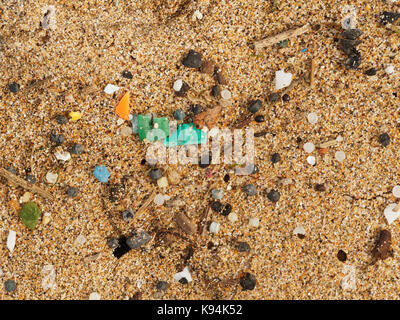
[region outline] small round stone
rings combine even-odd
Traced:
[[[49,172],[48,172],[45,177],[47,182],[51,184],[55,184],[56,183],[58,178],[58,174],[57,173]]]
[[[132,211],[130,210],[126,210],[122,212],[122,217],[124,221],[129,222],[134,216]]]
[[[193,50],[189,50],[188,54],[183,58],[182,63],[185,66],[191,68],[200,68],[202,61],[202,57],[201,53],[199,53]]]
[[[277,93],[271,93],[269,96],[269,101],[271,102],[275,102],[279,101],[280,97],[281,96]]]
[[[121,76],[127,79],[132,79],[133,77],[132,73],[130,71],[126,70],[124,70],[121,75],[123,75]]]
[[[265,122],[265,117],[262,115],[258,115],[255,117],[255,121],[259,123],[264,122]]]
[[[218,233],[220,226],[221,225],[217,222],[212,222],[210,225],[209,230],[210,232],[215,234]]]
[[[340,135],[338,137],[337,135],[336,141],[338,142],[342,142],[344,138]]]
[[[121,135],[125,137],[130,136],[132,134],[133,134],[132,128],[128,126],[126,126],[122,128],[120,132]]]
[[[251,184],[248,184],[244,186],[243,185],[242,189],[247,195],[252,196],[256,195],[257,194],[257,190],[255,186]]]
[[[259,111],[261,109],[262,105],[262,104],[261,100],[257,99],[258,100],[251,101],[248,108],[249,111],[254,114],[255,113]]]
[[[168,282],[164,281],[158,281],[156,285],[156,289],[160,291],[165,291],[167,290],[169,285],[168,286]]]
[[[10,83],[8,86],[9,90],[13,93],[17,93],[20,89],[20,87],[18,83],[14,82]]]
[[[168,186],[168,179],[165,177],[161,177],[161,178],[157,180],[157,184],[160,188],[164,188]]]
[[[341,250],[339,250],[337,254],[337,257],[339,261],[344,262],[347,260],[347,255],[345,251]]]
[[[215,201],[211,203],[211,209],[216,212],[221,212],[222,210],[223,205],[222,204],[220,201]]]
[[[307,117],[309,123],[312,124],[316,124],[318,120],[318,117],[316,113],[314,112],[312,112],[308,114]]]
[[[64,143],[65,141],[65,137],[61,134],[57,134],[51,133],[50,138],[51,142],[55,143],[56,145],[60,145]]]
[[[56,118],[57,123],[60,124],[66,124],[68,122],[68,118],[64,115],[57,115]]]
[[[226,100],[230,99],[232,95],[230,91],[226,89],[224,89],[223,91],[222,89],[221,96],[222,98]]]
[[[154,199],[154,203],[157,205],[159,205],[159,206],[164,204],[165,200],[165,199],[164,195],[160,194],[157,194]]]
[[[34,184],[36,181],[36,177],[30,174],[27,174],[25,178],[25,180],[29,182],[30,183]]]
[[[271,157],[272,164],[273,162],[274,164],[279,162],[281,159],[280,155],[278,154],[280,153],[274,153]]]
[[[390,141],[390,138],[388,134],[387,133],[384,133],[380,134],[378,139],[381,144],[385,147],[389,145]]]
[[[252,290],[255,288],[256,284],[256,280],[255,276],[249,273],[246,273],[240,280],[240,285],[242,286],[243,290]]]
[[[181,79],[179,79],[175,81],[173,85],[173,89],[177,92],[179,92],[181,89],[183,85],[183,80]]]
[[[397,185],[393,188],[392,192],[394,196],[394,197],[399,198],[400,198],[400,186],[398,185]]]
[[[211,191],[211,195],[214,199],[218,200],[222,199],[223,195],[223,190],[221,189],[212,189]]]
[[[195,105],[191,108],[191,113],[192,111],[193,115],[197,115],[201,113],[203,110],[202,106],[197,104]]]
[[[16,290],[17,286],[15,281],[13,280],[8,280],[6,281],[5,282],[5,290],[8,292],[12,292]]]
[[[160,169],[156,168],[157,169],[152,169],[150,172],[150,178],[155,181],[161,178],[162,177],[162,173]]]
[[[78,192],[79,192],[77,188],[75,187],[68,187],[67,190],[67,195],[72,198],[76,197],[78,196]]]
[[[271,189],[271,190],[267,195],[267,197],[270,201],[275,202],[279,201],[280,197],[280,193],[277,191],[273,189]]]
[[[313,156],[308,156],[306,160],[308,164],[313,165],[317,164],[316,163],[316,158]]]
[[[173,115],[176,120],[180,121],[184,119],[185,117],[185,113],[182,109],[179,109],[175,110],[175,111]]]
[[[223,208],[222,213],[221,211],[221,215],[226,216],[227,216],[231,213],[232,209],[232,207],[228,202]]]
[[[395,69],[393,65],[390,65],[385,68],[385,72],[389,75],[394,73],[395,71]]]
[[[250,252],[250,245],[246,242],[238,242],[236,247],[239,252]]]
[[[229,221],[233,223],[237,221],[238,219],[238,217],[236,213],[232,212],[227,216],[229,217],[227,217]]]
[[[312,153],[315,149],[315,145],[311,142],[306,142],[308,143],[305,143],[303,147],[304,151],[308,153]]]
[[[249,221],[249,226],[252,227],[258,227],[259,225],[259,218],[253,217],[254,218],[250,218]]]
[[[229,174],[226,174],[223,179],[225,183],[226,182],[227,183],[230,179],[230,178]]]
[[[75,144],[71,147],[70,151],[71,153],[79,155],[83,153],[84,149],[83,145],[79,144]]]
[[[286,102],[290,101],[290,96],[288,94],[284,94],[282,97],[282,100]]]
[[[339,151],[335,152],[335,159],[340,162],[343,162],[341,161],[345,160],[346,156],[344,152],[342,151]]]
[[[119,240],[116,238],[112,238],[108,240],[107,243],[107,244],[109,247],[110,248],[114,250],[115,249],[118,247],[119,247]]]
[[[366,69],[365,74],[368,76],[372,76],[376,75],[377,71],[375,68],[371,68],[367,70]]]

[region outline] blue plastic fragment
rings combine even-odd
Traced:
[[[109,177],[110,177],[110,174],[106,167],[103,165],[101,165],[96,167],[93,173],[96,178],[101,182],[105,183],[107,182]]]
[[[305,48],[300,51],[302,52],[306,52],[307,50],[307,48]]]

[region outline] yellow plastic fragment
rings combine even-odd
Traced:
[[[71,111],[69,114],[70,117],[72,121],[76,121],[79,120],[82,116],[83,115],[79,112],[77,112]]]

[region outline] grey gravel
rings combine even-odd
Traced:
[[[251,184],[248,184],[246,185],[241,189],[248,195],[251,196],[253,196],[257,194],[257,190],[255,186]]]
[[[136,249],[140,247],[150,241],[152,237],[146,232],[145,231],[141,231],[137,233],[136,233],[126,240],[126,244],[132,249]]]
[[[8,292],[12,292],[16,290],[17,286],[15,281],[13,280],[8,280],[6,281],[5,282],[5,290]]]

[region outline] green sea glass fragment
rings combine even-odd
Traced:
[[[25,226],[32,230],[36,227],[38,220],[41,215],[41,211],[37,205],[33,202],[28,202],[23,205],[23,206],[20,211],[19,215],[22,221]]]
[[[179,124],[176,131],[173,132],[168,138],[164,140],[164,145],[168,147],[173,147],[178,145],[182,145],[201,144],[207,142],[207,133],[195,127],[194,122],[189,124]]]

